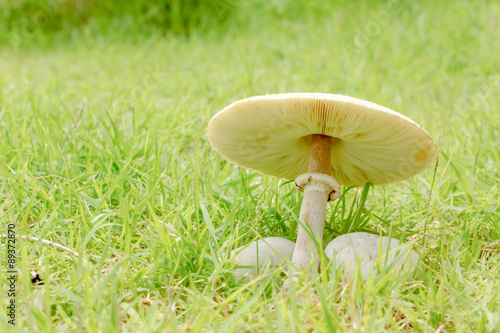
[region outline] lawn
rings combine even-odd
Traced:
[[[77,257],[66,251],[17,238],[16,327],[7,324],[7,297],[1,302],[0,331],[45,332],[85,331],[90,332],[167,332],[332,331],[496,332],[500,326],[500,63],[500,5],[494,1],[458,1],[453,2],[359,1],[316,9],[280,0],[242,10],[218,28],[197,28],[188,35],[160,32],[154,29],[127,31],[125,19],[64,34],[35,33],[5,42],[0,51],[0,233],[7,234],[7,224],[16,224],[16,234],[51,240],[81,254]],[[274,236],[295,240],[301,196],[292,183],[233,166],[211,149],[205,134],[210,117],[230,103],[249,96],[288,92],[323,92],[353,96],[391,108],[415,120],[432,135],[440,150],[438,163],[409,180],[382,187],[368,187],[367,201],[363,202],[360,189],[349,188],[343,199],[328,206],[324,244],[342,233],[361,231],[391,235],[412,243],[421,259],[414,278],[388,272],[366,282],[355,279],[349,283],[339,281],[334,267],[322,268],[320,277],[295,285],[288,298],[281,297],[279,281],[244,284],[233,279],[230,251],[261,237]],[[1,243],[1,264],[7,272],[5,237]],[[31,284],[32,271],[42,276],[44,284]],[[7,273],[0,274],[7,295]]]

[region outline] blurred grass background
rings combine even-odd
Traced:
[[[308,15],[319,16],[341,5],[340,1],[325,2],[316,0],[310,1],[277,0],[269,1],[213,0],[133,0],[129,1],[111,0],[104,1],[92,0],[3,0],[0,4],[2,38],[0,42],[7,43],[9,34],[12,43],[49,46],[57,42],[75,38],[83,38],[98,35],[111,37],[116,41],[153,33],[159,35],[171,34],[184,35],[209,33],[222,33],[228,29],[241,29],[248,24],[250,19],[255,19],[254,14],[258,12],[263,13],[270,17],[279,18],[289,17],[302,18]],[[30,39],[29,43],[25,43],[26,39]]]
[[[44,1],[32,0],[6,1],[1,5],[3,29],[9,32],[17,32],[23,34],[31,34],[38,30],[44,33],[66,34],[69,30],[81,32],[86,29],[90,29],[93,33],[97,32],[102,33],[98,27],[109,26],[122,25],[126,29],[114,32],[129,34],[133,32],[145,32],[151,29],[156,29],[160,32],[169,32],[189,34],[195,28],[206,28],[220,26],[235,12],[236,0],[216,0],[212,1],[204,0],[162,0],[158,1],[150,0],[136,0],[128,1],[110,0],[106,1],[90,0],[50,0]]]

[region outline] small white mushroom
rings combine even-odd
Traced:
[[[236,267],[233,271],[233,275],[237,281],[245,277],[245,282],[248,282],[264,273],[270,276],[278,269],[290,261],[295,247],[295,243],[286,239],[278,237],[268,237],[238,248],[232,251],[231,255],[234,259]]]
[[[385,236],[380,240],[380,236],[363,232],[356,232],[342,235],[336,238],[329,243],[325,249],[325,254],[331,260],[335,254],[335,264],[343,269],[342,279],[349,278],[355,273],[359,265],[360,272],[364,280],[367,281],[370,275],[377,276],[377,263],[379,259],[379,252],[384,256],[381,258],[382,268],[390,266],[396,259],[400,259],[395,264],[395,268],[398,267],[402,272],[410,268],[410,275],[414,273],[415,265],[419,259],[418,255],[415,251],[411,250],[411,244],[400,244],[399,240]],[[381,244],[381,252],[378,251]]]

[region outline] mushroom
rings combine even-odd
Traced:
[[[316,243],[322,248],[323,233],[327,201],[337,199],[340,195],[340,184],[347,186],[360,186],[369,182],[375,185],[383,185],[406,179],[424,170],[437,157],[437,147],[428,132],[407,117],[379,105],[347,96],[316,93],[290,93],[251,97],[238,101],[228,106],[214,116],[208,125],[207,136],[212,147],[227,160],[237,165],[255,170],[263,174],[295,181],[296,188],[304,192],[299,218],[298,233],[292,259],[295,275],[301,270],[318,270],[319,260]]]
[[[261,269],[266,269],[266,272],[270,275],[282,266],[287,262],[290,262],[293,252],[295,244],[289,240],[278,237],[268,237],[263,239],[253,242],[248,245],[240,247],[232,251],[231,256],[234,257],[234,262],[238,268],[234,269],[233,274],[236,280],[240,280],[244,277],[246,283],[258,276]]]
[[[326,247],[324,252],[331,261],[334,255],[336,266],[344,269],[342,274],[344,279],[351,277],[359,265],[361,276],[366,282],[371,274],[374,278],[377,274],[377,263],[379,259],[379,248],[383,256],[381,270],[393,264],[394,268],[399,267],[401,271],[406,271],[409,267],[410,271],[409,274],[412,275],[419,258],[418,254],[412,250],[410,244],[401,245],[398,239],[392,238],[385,236],[380,238],[378,235],[362,232],[356,232],[342,235],[331,241]]]

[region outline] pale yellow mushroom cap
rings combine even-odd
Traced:
[[[347,186],[362,185],[368,182],[378,185],[382,185],[406,179],[422,171],[435,160],[438,152],[436,145],[429,133],[412,120],[396,112],[382,106],[351,97],[339,95],[315,93],[290,93],[252,97],[235,102],[216,114],[209,123],[207,134],[209,141],[213,148],[227,160],[237,165],[255,170],[261,173],[291,180],[308,170],[312,134],[324,134],[332,137],[331,159],[331,175],[341,184]]]

